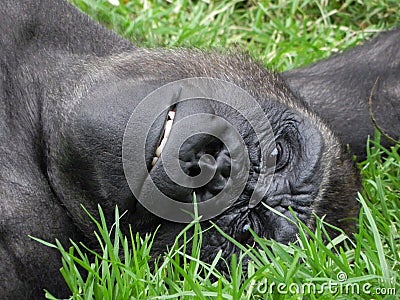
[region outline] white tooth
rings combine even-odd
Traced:
[[[161,144],[156,150],[155,154],[157,155],[155,156],[159,158],[161,154],[161,149],[162,151],[161,146]]]
[[[175,111],[172,111],[172,110],[168,112],[168,116],[169,116],[171,120],[174,120],[175,115]]]
[[[160,144],[156,150],[156,157],[159,158],[164,148],[171,131],[175,115],[175,111],[170,111],[169,110],[168,115],[170,119],[171,120],[167,120],[165,124],[163,138]]]
[[[167,138],[164,137],[161,142],[159,146],[156,150],[156,156],[159,157],[160,157],[161,153],[163,150],[167,141]]]
[[[164,136],[166,138],[168,138],[172,127],[173,121],[174,120],[168,120],[166,123],[165,127],[165,131]]]
[[[153,157],[153,159],[151,165],[154,166],[155,166],[156,162],[158,161],[158,157]]]
[[[161,148],[161,152],[162,152],[166,144],[167,140],[168,139],[164,137],[162,141],[161,142],[160,146]]]

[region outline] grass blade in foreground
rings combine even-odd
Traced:
[[[377,142],[373,142],[368,159],[359,166],[365,178],[381,177],[372,183],[370,179],[364,179],[364,193],[359,195],[362,206],[359,223],[359,229],[353,240],[342,234],[327,244],[320,242],[325,238],[324,221],[318,218],[316,231],[312,232],[303,224],[299,224],[299,233],[297,241],[289,245],[283,245],[274,241],[261,239],[252,232],[257,247],[243,246],[220,230],[222,234],[242,250],[236,257],[228,263],[230,276],[222,276],[215,267],[222,258],[219,252],[211,265],[201,262],[200,253],[202,232],[198,219],[186,227],[177,238],[175,244],[164,256],[157,259],[153,269],[150,257],[150,250],[156,233],[143,238],[132,233],[129,238],[123,236],[120,231],[118,210],[116,210],[116,221],[111,230],[107,229],[101,209],[99,207],[101,223],[94,220],[98,228],[98,240],[102,253],[96,253],[81,245],[74,244],[67,252],[59,243],[55,245],[45,244],[59,249],[63,257],[62,273],[71,290],[72,299],[186,299],[280,299],[397,299],[400,295],[400,265],[399,260],[400,238],[399,219],[400,199],[400,159],[397,148],[383,149]],[[243,271],[242,266],[247,264],[247,272]],[[47,292],[48,299],[54,298]],[[189,254],[187,249],[193,249]]]

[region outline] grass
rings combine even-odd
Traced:
[[[380,146],[379,140],[371,142],[368,159],[360,165],[365,190],[358,196],[362,207],[360,214],[358,231],[353,239],[343,234],[326,243],[322,242],[327,237],[325,229],[328,225],[318,218],[316,229],[313,233],[303,223],[298,224],[299,234],[296,242],[285,246],[272,240],[265,240],[258,237],[252,232],[257,247],[243,246],[221,231],[219,232],[238,246],[242,254],[232,257],[229,266],[229,276],[220,273],[215,267],[222,258],[220,252],[209,265],[200,260],[200,251],[202,240],[202,229],[198,218],[186,227],[176,239],[174,246],[155,261],[153,269],[150,259],[150,250],[157,233],[149,234],[143,239],[132,233],[129,237],[123,236],[119,228],[120,215],[117,208],[115,215],[116,223],[108,229],[100,207],[100,223],[91,217],[98,229],[97,237],[101,251],[96,253],[81,244],[74,244],[70,249],[66,249],[60,244],[53,245],[46,243],[49,247],[56,247],[63,255],[63,264],[62,273],[71,291],[71,299],[336,299],[398,299],[400,288],[400,224],[399,220],[400,168],[399,146],[388,150]],[[245,273],[242,268],[245,258],[251,258]],[[188,238],[187,232],[191,229],[195,232],[192,238]],[[47,299],[55,299],[50,292],[46,292]],[[91,253],[95,257],[89,259],[87,253]],[[191,251],[187,251],[188,244],[192,246]]]
[[[122,5],[114,6],[105,1],[87,0],[72,0],[71,2],[93,18],[137,44],[144,46],[163,46],[168,47],[191,46],[202,48],[216,47],[221,48],[239,47],[246,50],[255,57],[265,62],[268,67],[280,71],[300,66],[325,57],[354,45],[379,31],[400,24],[400,5],[397,0],[340,1],[314,0],[241,1],[237,0],[207,1],[203,0],[191,1],[186,0],[170,1],[160,0],[120,1]]]
[[[314,233],[300,223],[297,242],[288,246],[254,237],[258,248],[240,246],[243,252],[230,260],[230,277],[219,273],[215,266],[222,258],[220,253],[216,255],[214,262],[208,265],[199,259],[203,230],[198,222],[193,222],[177,237],[175,245],[155,261],[155,269],[151,269],[150,250],[157,233],[141,238],[137,235],[123,236],[119,229],[119,214],[117,209],[113,228],[106,228],[103,215],[99,222],[91,218],[98,228],[97,236],[101,252],[95,253],[79,243],[66,250],[59,244],[49,246],[58,248],[63,256],[62,273],[71,290],[71,299],[303,299],[399,299],[400,295],[400,166],[399,147],[388,149],[381,147],[378,139],[369,143],[367,160],[359,164],[363,179],[363,191],[358,197],[362,206],[358,229],[353,241],[343,234],[326,244],[322,243],[326,225],[321,219]],[[398,0],[334,1],[287,0],[269,1],[170,1],[153,0],[121,1],[121,5],[113,6],[106,1],[72,0],[75,5],[95,19],[137,44],[150,47],[159,46],[169,47],[192,46],[206,49],[212,47],[222,48],[237,47],[244,49],[271,69],[281,71],[307,64],[353,46],[375,33],[399,25],[400,9]],[[247,273],[242,272],[244,257],[251,258]],[[187,230],[195,230],[194,240],[188,237]],[[187,254],[186,247],[190,242],[192,250]],[[46,295],[49,300],[53,298],[50,290]]]

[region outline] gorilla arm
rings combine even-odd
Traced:
[[[370,108],[379,127],[392,138],[399,140],[400,136],[400,46],[400,29],[384,33],[360,46],[354,48],[344,53],[306,67],[286,72],[282,74],[291,88],[301,96],[309,105],[316,112],[331,125],[332,129],[337,132],[345,144],[349,144],[353,152],[361,159],[365,158],[367,136],[374,136],[374,126],[370,112]],[[389,146],[391,142],[382,139],[383,145]],[[371,108],[368,102],[372,103]]]

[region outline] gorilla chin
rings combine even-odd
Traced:
[[[153,248],[153,255],[162,253],[185,225],[158,217],[146,209],[132,191],[127,181],[139,182],[142,195],[150,201],[153,189],[145,190],[144,182],[150,178],[164,195],[180,203],[192,203],[192,193],[197,193],[199,205],[219,194],[235,180],[243,180],[243,187],[235,201],[211,219],[223,230],[244,244],[252,242],[247,228],[252,228],[259,236],[287,243],[294,240],[297,232],[296,226],[267,209],[263,203],[292,219],[289,208],[312,229],[315,225],[314,215],[325,216],[325,220],[350,234],[354,229],[359,208],[355,195],[360,186],[355,166],[337,138],[324,122],[293,94],[279,76],[269,72],[243,54],[233,53],[224,54],[194,50],[152,50],[140,49],[94,23],[66,2],[46,0],[40,1],[22,0],[17,2],[8,0],[0,8],[1,41],[0,88],[0,255],[3,259],[0,265],[0,294],[5,298],[36,299],[43,296],[43,289],[59,292],[59,298],[69,293],[59,271],[60,259],[59,253],[32,240],[29,235],[48,241],[60,240],[63,245],[70,245],[70,239],[90,244],[93,239],[93,226],[80,205],[96,216],[98,204],[102,206],[109,223],[113,222],[115,205],[128,212],[121,227],[145,234],[153,231],[160,225]],[[159,104],[163,109],[148,132],[142,120],[129,119],[145,97],[166,84],[194,77],[220,80],[239,87],[254,99],[264,114],[260,119],[254,114],[255,106],[243,100],[241,112],[205,96],[171,105],[171,97],[161,98]],[[178,185],[168,177],[163,161],[153,158],[173,150],[177,151],[180,168],[186,176],[196,178],[202,171],[213,170],[211,181],[196,187]],[[215,231],[209,230],[204,234],[202,256],[211,260],[220,249],[226,258],[237,250]],[[181,129],[174,125],[195,114],[211,116],[207,124],[212,132],[195,134],[180,144]],[[132,177],[125,176],[123,153],[124,136],[128,122],[133,130],[130,153],[143,151],[143,170],[129,170]],[[235,179],[232,174],[242,169],[241,158],[234,160],[238,153],[246,152],[246,174]],[[266,178],[273,162],[275,172],[268,185],[259,185],[260,178]],[[226,120],[235,130],[230,135],[221,119]],[[220,98],[225,101],[238,96],[227,93]],[[262,200],[256,205],[250,201],[255,194]],[[252,121],[262,129],[260,135],[251,125]],[[142,135],[146,136],[145,144],[137,142]],[[231,141],[231,149],[223,143],[224,139]]]

